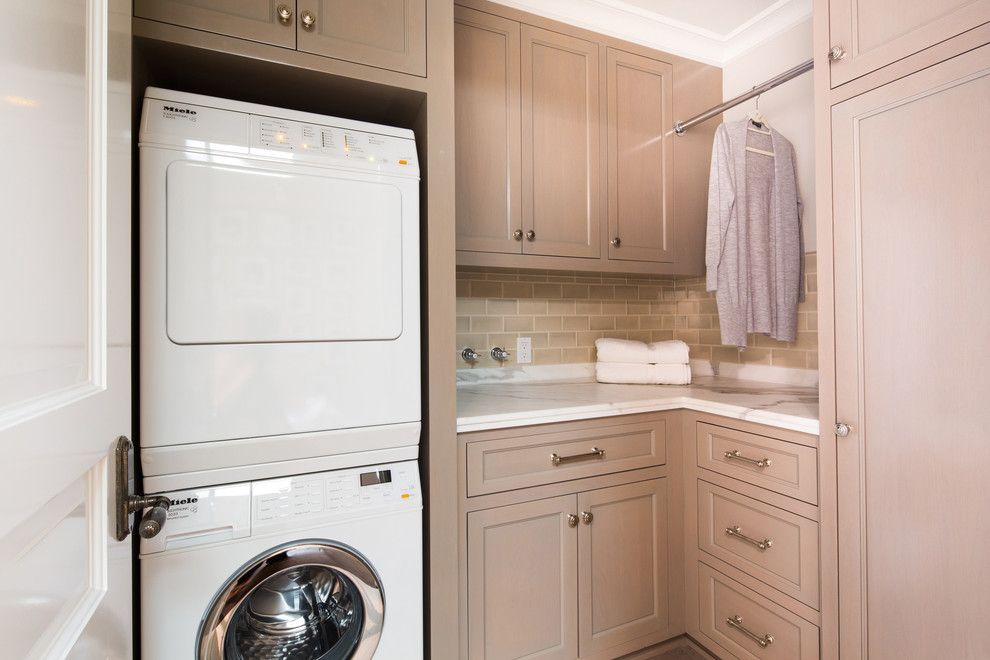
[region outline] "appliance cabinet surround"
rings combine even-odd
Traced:
[[[420,76],[426,76],[426,0],[266,0],[134,0],[134,16],[292,49],[379,68]]]
[[[689,255],[702,252],[708,164],[674,173],[675,148],[684,148],[684,158],[707,160],[712,145],[684,141],[707,137],[675,138],[671,130],[674,120],[675,69],[680,65],[684,79],[695,78],[697,89],[681,91],[701,111],[708,90],[721,99],[721,85],[715,93],[714,78],[689,74],[704,65],[488,3],[466,0],[455,8],[455,67],[457,171],[456,188],[456,241],[459,264],[477,266],[523,267],[594,271],[698,274],[702,263]],[[690,190],[681,206],[675,206],[675,179],[678,190]]]

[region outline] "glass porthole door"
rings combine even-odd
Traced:
[[[201,625],[198,644],[200,660],[362,660],[371,659],[380,639],[384,615],[384,596],[378,577],[365,558],[344,544],[313,540],[284,545],[256,557],[231,578],[218,592]]]

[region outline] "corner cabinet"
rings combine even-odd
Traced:
[[[137,17],[297,50],[374,67],[420,76],[426,76],[426,0],[257,0],[135,0],[133,14]]]
[[[831,87],[836,87],[990,21],[990,0],[900,0],[894,4],[888,0],[828,0],[827,17],[830,47],[832,48]]]
[[[679,234],[703,234],[705,221],[702,212],[678,217],[674,201],[673,93],[675,64],[687,66],[689,61],[481,1],[470,1],[471,7],[455,6],[455,67],[457,171],[456,242],[460,265],[697,275],[676,242]],[[700,168],[694,181],[678,181],[707,190],[707,168]]]

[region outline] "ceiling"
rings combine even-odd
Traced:
[[[698,29],[721,35],[729,34],[775,4],[777,0],[623,0],[625,4],[673,21],[680,22]]]
[[[720,66],[811,16],[813,0],[494,0],[499,3],[574,25],[642,44],[647,46]]]

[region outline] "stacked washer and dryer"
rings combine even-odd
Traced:
[[[356,658],[422,658],[422,502],[417,461],[420,432],[419,171],[414,135],[407,130],[159,89],[147,89],[140,129],[140,455],[145,493],[166,495],[171,502],[161,533],[140,543],[142,654],[147,659]]]

